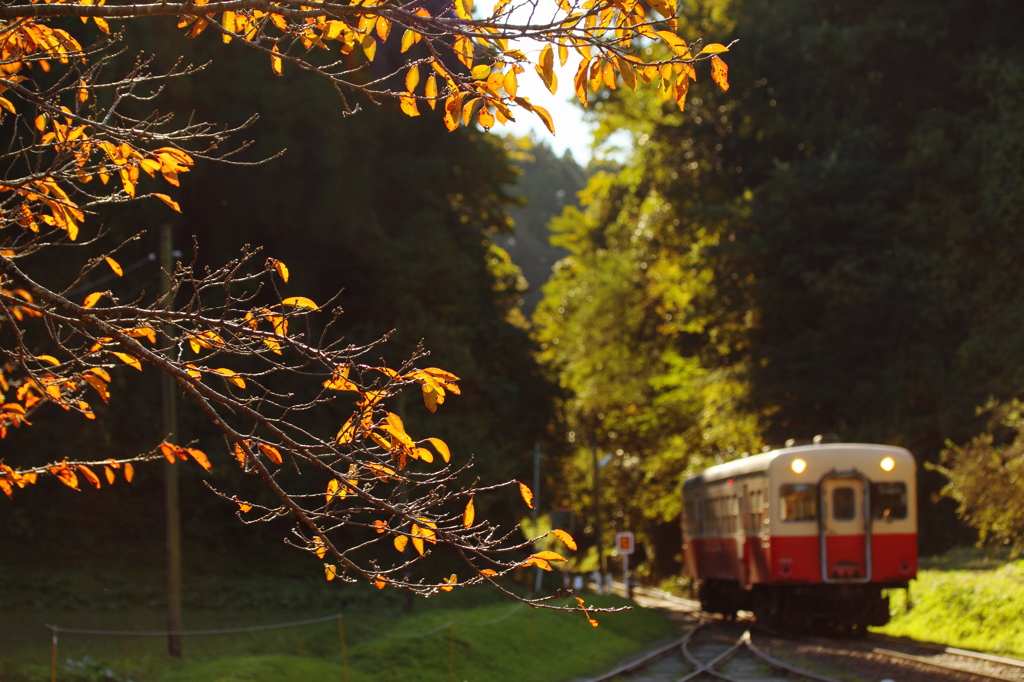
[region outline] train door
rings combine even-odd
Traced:
[[[824,477],[819,487],[820,495],[820,525],[823,582],[866,582],[870,580],[871,531],[871,518],[867,511],[869,507],[869,487],[864,477],[854,471],[846,474],[831,474]]]

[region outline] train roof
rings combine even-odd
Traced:
[[[902,447],[874,444],[850,443],[827,443],[788,447],[742,458],[714,466],[686,479],[684,489],[699,485],[765,471],[769,468],[773,460],[780,456],[801,453],[810,458],[816,453],[856,450],[857,451],[898,453],[910,456],[909,451]]]

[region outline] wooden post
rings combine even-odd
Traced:
[[[57,678],[57,660],[58,632],[56,623],[50,626],[52,631],[51,650],[51,682],[56,682]]]
[[[338,621],[338,625],[341,648],[343,669],[343,678],[344,682],[349,682],[349,673],[347,657],[347,650],[344,632],[343,617],[339,614],[337,621]]]
[[[181,631],[181,534],[178,469],[173,463],[164,461],[165,483],[165,501],[167,536],[167,608],[168,650],[170,655],[177,657],[182,656]],[[177,384],[170,375],[163,373],[161,377],[162,389],[163,434],[174,444],[178,444],[177,411]],[[172,227],[168,222],[160,226],[160,256],[161,266],[166,274],[161,286],[161,292],[166,295],[170,290],[170,276],[175,268],[172,258]],[[173,306],[169,298],[165,304],[168,309]]]

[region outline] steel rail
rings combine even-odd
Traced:
[[[629,662],[613,670],[598,677],[590,679],[586,682],[605,682],[647,666],[654,661],[671,652],[678,647],[683,647],[698,630],[704,627],[708,623],[700,623],[681,638],[645,654],[640,658]]]
[[[1018,668],[1024,669],[1024,661],[968,650],[944,646],[944,645],[892,637],[877,634],[869,633],[867,638],[875,640],[918,647],[933,650],[952,655],[981,660]]]
[[[1007,677],[990,672],[984,672],[946,664],[931,660],[926,657],[908,654],[877,648],[873,648],[872,653],[909,661],[953,672],[990,679],[1007,681],[1008,682],[1020,682],[1021,677]]]

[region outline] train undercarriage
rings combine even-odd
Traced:
[[[740,610],[753,611],[758,622],[768,627],[795,632],[814,632],[827,631],[846,634],[864,633],[867,626],[881,626],[889,621],[889,598],[882,594],[883,589],[906,588],[907,584],[860,584],[852,583],[793,585],[755,585],[749,590],[742,589],[738,583],[730,581],[708,580],[700,583],[699,594],[702,610],[731,618]]]

